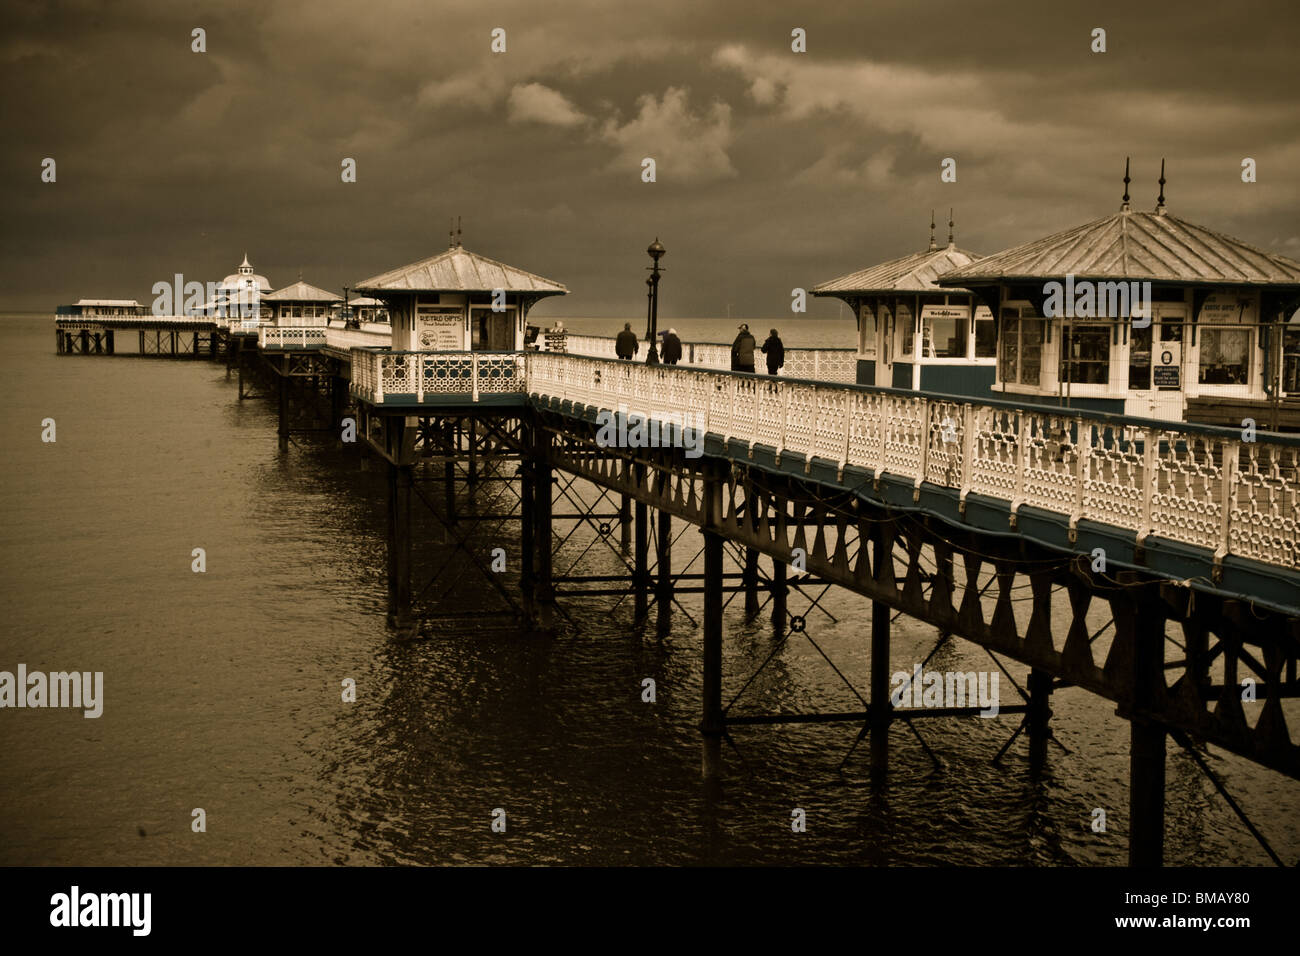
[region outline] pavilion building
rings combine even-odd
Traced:
[[[1155,211],[1138,213],[1130,208],[1128,169],[1119,213],[984,258],[938,277],[940,286],[972,290],[997,316],[997,375],[992,390],[1000,396],[1142,417],[1240,426],[1249,417],[1261,428],[1300,429],[1300,330],[1294,314],[1300,306],[1300,263],[1169,214],[1165,207],[1163,165]]]
[[[323,327],[327,325],[342,301],[342,297],[304,282],[300,275],[297,283],[263,296],[262,301],[270,319],[278,326],[313,327]]]
[[[236,272],[225,277],[218,287],[214,301],[205,305],[205,310],[217,310],[226,317],[243,319],[244,324],[254,325],[270,319],[270,310],[261,303],[265,295],[271,292],[271,286],[267,277],[255,273],[246,253]]]
[[[979,255],[954,246],[951,217],[948,245],[942,249],[936,245],[932,217],[929,249],[883,263],[813,286],[812,295],[838,297],[853,308],[858,330],[857,382],[861,384],[987,397],[994,380],[996,344],[992,311],[968,289],[939,287],[938,278],[979,260]]]
[[[372,277],[352,286],[360,293],[383,303],[392,321],[392,350],[437,351],[523,351],[525,317],[530,307],[544,297],[568,294],[566,286],[463,249],[458,230],[446,252]]]

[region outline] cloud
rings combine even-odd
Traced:
[[[509,121],[514,122],[534,122],[561,127],[573,127],[585,124],[589,118],[561,93],[539,83],[534,82],[515,86],[511,91],[507,102]]]
[[[705,183],[737,176],[728,154],[733,138],[730,106],[717,100],[703,113],[691,113],[687,101],[687,90],[670,86],[658,100],[653,94],[642,95],[637,102],[637,116],[625,124],[620,124],[617,118],[608,119],[602,128],[601,139],[618,148],[618,154],[609,168],[621,170],[638,169],[644,157],[654,158],[658,180],[688,183]]]

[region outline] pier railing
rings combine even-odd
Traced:
[[[774,450],[777,456],[799,455],[810,469],[815,458],[834,466],[842,479],[846,468],[909,480],[919,493],[922,483],[951,490],[963,505],[971,494],[1005,500],[1014,519],[1026,507],[1064,518],[1073,532],[1082,520],[1132,531],[1141,545],[1150,535],[1211,550],[1219,561],[1231,554],[1289,570],[1300,570],[1300,439],[1266,434],[1247,442],[1238,431],[988,400],[977,402],[954,397],[687,368],[612,361],[555,353],[425,353],[353,349],[353,394],[371,403],[436,401],[459,395],[478,402],[484,393],[511,393],[649,415],[697,414],[705,432]]]
[[[320,348],[325,344],[327,329],[323,327],[279,327],[263,326],[258,331],[260,348],[285,349],[293,349]]]
[[[785,376],[829,382],[856,383],[857,365],[857,349],[844,349],[786,348],[785,361],[780,373]],[[729,370],[731,365],[731,346],[723,343],[701,343],[683,342],[682,365],[719,370]],[[614,337],[577,334],[566,334],[565,339],[565,353],[600,358],[617,359]],[[765,369],[763,353],[755,351],[756,367]],[[641,342],[638,360],[644,361],[646,344]]]
[[[351,388],[353,395],[376,404],[406,403],[449,398],[467,398],[474,402],[480,401],[483,394],[514,394],[522,396],[526,393],[526,359],[530,352],[439,352],[393,351],[370,348],[352,348],[351,353]]]

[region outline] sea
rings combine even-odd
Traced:
[[[683,592],[667,619],[635,624],[628,596],[563,597],[557,634],[539,638],[508,617],[519,530],[503,517],[516,487],[489,474],[457,506],[478,519],[447,528],[432,509],[418,509],[415,588],[430,613],[419,638],[401,637],[385,625],[385,488],[382,471],[328,436],[296,437],[288,452],[277,451],[275,409],[266,399],[243,399],[222,363],[56,354],[51,315],[0,315],[0,355],[8,400],[0,497],[0,670],[102,672],[102,716],[87,719],[79,709],[0,709],[0,865],[951,865],[1124,865],[1127,855],[1128,731],[1112,704],[1074,688],[1052,697],[1054,742],[1042,774],[1030,773],[1023,736],[995,763],[1019,716],[914,721],[934,759],[903,723],[893,726],[888,785],[873,787],[858,723],[733,726],[716,782],[702,778],[700,596]],[[778,636],[765,611],[747,621],[739,595],[724,610],[724,694],[733,714],[852,712],[868,697],[869,602],[844,590],[805,586],[789,599],[807,630]],[[1269,859],[1193,761],[1170,744],[1165,858],[1169,864],[1266,864]],[[1300,855],[1300,823],[1294,782],[1212,749],[1209,763],[1284,860]],[[787,347],[852,347],[852,320],[669,319],[684,340],[730,341],[743,320],[760,340],[776,326]],[[594,520],[557,519],[556,574],[620,574],[631,558]],[[892,669],[910,672],[936,645],[935,628],[901,617],[894,625]],[[949,639],[927,670],[995,672],[998,667],[980,647]],[[618,510],[592,486],[564,478],[556,515]],[[699,536],[679,522],[674,569],[701,573]],[[624,321],[555,315],[574,331],[614,335]],[[1007,661],[1000,699],[1010,703],[1026,669]],[[495,548],[505,552],[504,596],[487,578]]]

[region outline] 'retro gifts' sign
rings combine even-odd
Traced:
[[[461,309],[450,310],[444,307],[418,307],[416,317],[415,348],[421,351],[461,351],[465,349],[464,334],[464,318]]]

